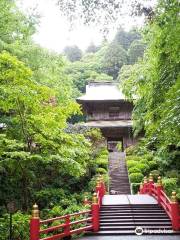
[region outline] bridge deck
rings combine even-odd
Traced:
[[[132,204],[158,204],[156,200],[152,197],[148,195],[126,195],[120,194],[122,195],[105,195],[103,198],[102,205],[119,205],[123,204],[127,205]]]

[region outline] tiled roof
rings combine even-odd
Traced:
[[[117,83],[107,82],[90,82],[86,87],[86,94],[78,98],[77,100],[81,102],[82,101],[94,101],[111,100],[125,100],[125,97],[122,92],[119,88]]]

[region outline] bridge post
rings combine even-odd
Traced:
[[[142,194],[144,193],[143,183],[141,182],[140,184],[139,193]]]
[[[93,231],[96,232],[99,230],[99,207],[97,195],[96,193],[93,194],[92,203],[92,219]]]
[[[70,235],[70,216],[68,215],[66,215],[65,221],[66,227],[65,225],[64,232],[67,237],[68,236]]]
[[[161,190],[163,190],[163,187],[161,178],[159,175],[158,180],[156,185],[157,193],[157,200],[159,205],[161,205]]]
[[[97,179],[96,187],[96,191],[97,195],[99,191],[99,195],[100,205],[102,204],[102,188],[100,178]]]
[[[145,195],[148,191],[148,182],[147,177],[144,177],[143,191],[143,192]]]
[[[176,192],[173,191],[172,193],[170,206],[171,206],[172,223],[172,226],[173,230],[177,231],[178,230],[180,229],[179,218],[180,217],[179,212],[179,206],[176,196]]]
[[[38,206],[39,205],[35,204],[33,206],[32,212],[32,216],[30,220],[30,240],[39,240],[40,223],[39,212]]]
[[[152,195],[152,193],[153,183],[154,183],[152,174],[150,172],[149,177],[149,185],[148,183],[149,190],[149,194]]]

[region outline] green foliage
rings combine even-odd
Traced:
[[[143,163],[139,163],[135,165],[137,168],[141,170],[143,174],[147,174],[149,171],[150,170],[148,165]]]
[[[150,172],[152,175],[155,182],[157,182],[158,178],[160,175],[160,171],[158,170],[154,170]]]
[[[166,172],[166,176],[169,178],[177,178],[180,182],[180,171],[178,170],[174,170],[176,169],[172,170]]]
[[[65,46],[64,53],[67,57],[69,61],[73,62],[78,61],[81,59],[82,55],[82,51],[76,46],[67,46],[66,48]]]
[[[118,75],[119,71],[123,65],[127,64],[127,55],[126,51],[122,48],[122,46],[114,42],[112,42],[107,49],[105,54],[104,59],[102,63],[103,67],[103,71],[109,75],[113,77],[113,79],[116,79]]]
[[[157,169],[158,167],[158,165],[156,161],[152,160],[153,161],[149,161],[148,163],[150,170]]]
[[[131,173],[130,175],[129,173],[129,178],[131,183],[140,183],[143,179],[144,175],[141,173]]]
[[[129,160],[127,163],[127,167],[129,168],[134,167],[137,165],[137,162],[133,160]]]
[[[139,59],[143,57],[144,52],[145,48],[145,46],[143,42],[139,40],[135,40],[137,41],[133,41],[128,50],[128,63],[131,64],[136,64],[134,63],[138,62]]]
[[[132,194],[137,194],[139,190],[140,186],[140,183],[131,183],[131,188]]]
[[[147,45],[147,49],[143,60],[137,64],[124,68],[124,72],[122,75],[121,80],[125,95],[134,102],[135,106],[133,115],[135,132],[139,132],[145,129],[146,137],[150,144],[154,149],[164,147],[164,151],[170,145],[179,146],[180,139],[179,138],[179,115],[180,117],[179,108],[179,90],[180,86],[179,75],[179,59],[178,50],[180,47],[179,37],[180,32],[179,11],[179,2],[176,0],[164,1],[160,0],[155,10],[154,20],[144,29],[145,40]]]
[[[134,173],[142,173],[142,170],[136,167],[136,166],[134,167],[130,167],[128,170],[128,172],[129,174]]]
[[[163,178],[162,182],[163,184],[163,186],[168,196],[170,197],[172,193],[172,191],[176,191],[177,187],[177,178]]]
[[[106,169],[102,168],[100,168],[100,167],[96,169],[96,173],[99,174],[106,174],[107,173]]]
[[[14,240],[25,239],[29,239],[29,222],[30,216],[19,211],[14,214],[13,215],[12,221],[13,231],[13,238]],[[8,231],[9,227],[9,214],[4,214],[0,219],[0,240],[8,239],[9,233]]]

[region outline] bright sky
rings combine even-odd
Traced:
[[[42,46],[49,49],[54,50],[57,52],[61,52],[65,46],[70,45],[76,45],[83,50],[85,50],[91,42],[92,42],[98,45],[103,39],[102,33],[101,33],[94,27],[89,27],[81,25],[80,24],[70,31],[69,28],[69,24],[65,18],[61,14],[59,10],[55,0],[18,0],[22,9],[26,12],[28,9],[36,7],[37,11],[41,15],[40,24],[37,32],[34,37],[35,42],[39,43]],[[142,25],[142,19],[140,19],[135,22],[131,19],[127,18],[122,20],[122,25],[127,29],[128,29],[135,25]],[[114,36],[115,30],[112,29],[108,37],[110,40]]]

